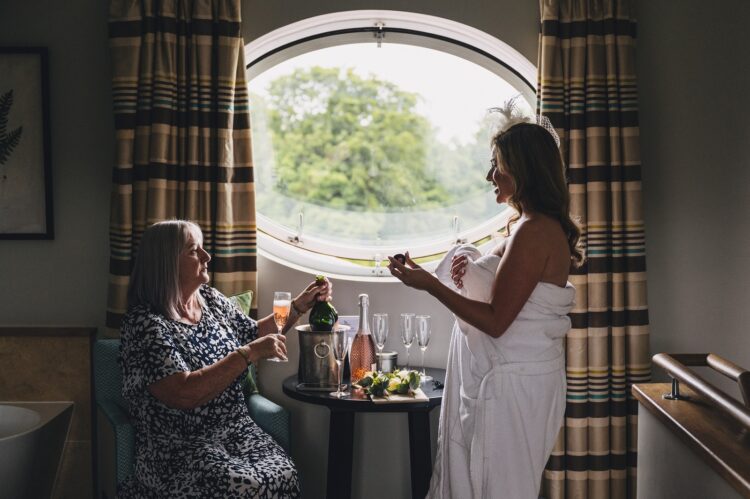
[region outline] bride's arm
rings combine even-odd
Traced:
[[[507,240],[506,246],[493,283],[492,296],[489,303],[473,300],[460,295],[441,283],[436,277],[416,265],[409,259],[406,266],[391,258],[389,268],[392,274],[410,287],[427,291],[464,321],[491,336],[496,338],[502,335],[515,319],[541,278],[546,264],[547,256],[544,234],[530,223],[517,227],[513,237]]]

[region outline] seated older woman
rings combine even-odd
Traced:
[[[295,466],[283,449],[250,418],[243,396],[242,382],[249,363],[265,358],[286,356],[285,337],[278,334],[272,315],[256,322],[243,314],[222,294],[208,285],[209,277],[207,265],[211,258],[202,246],[202,232],[196,224],[185,221],[166,221],[150,226],[143,235],[131,277],[128,299],[129,307],[121,329],[121,360],[123,372],[123,395],[129,401],[136,432],[136,460],[134,474],[119,489],[120,498],[220,498],[299,497],[299,482]],[[289,327],[318,300],[328,299],[331,289],[330,283],[311,284],[293,300]]]

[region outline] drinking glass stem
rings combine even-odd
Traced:
[[[337,397],[341,399],[342,393],[342,389],[341,391],[342,383],[342,361],[336,361],[337,365],[338,382],[337,387]]]
[[[424,377],[426,373],[425,368],[425,364],[424,360],[425,356],[425,350],[423,349],[421,349],[421,371],[422,377]]]
[[[408,370],[410,367],[410,346],[407,346],[406,349],[407,356],[406,367]]]
[[[278,334],[281,335],[282,335],[282,333],[283,327],[281,327],[277,326]],[[279,362],[283,361],[282,360],[281,357],[277,356],[270,360],[280,361]]]

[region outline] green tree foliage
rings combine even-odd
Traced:
[[[392,83],[372,77],[362,78],[351,70],[314,67],[309,69],[301,69],[273,81],[270,86],[269,121],[275,155],[276,190],[291,198],[340,210],[371,212],[410,209],[427,209],[450,202],[451,195],[427,166],[430,153],[432,130],[427,120],[416,112],[419,96],[400,89]]]
[[[349,69],[314,67],[277,78],[270,83],[267,98],[251,93],[255,178],[258,187],[256,205],[259,213],[291,229],[297,227],[299,213],[305,213],[304,236],[314,234],[345,244],[372,244],[377,241],[429,240],[437,234],[450,235],[453,216],[460,215],[462,227],[469,227],[485,221],[499,210],[485,178],[489,163],[489,141],[486,124],[478,123],[472,140],[467,143],[456,141],[446,143],[438,139],[438,132],[417,110],[421,97],[375,77],[362,78]]]

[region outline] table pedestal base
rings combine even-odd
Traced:
[[[327,483],[327,498],[332,499],[351,498],[353,451],[353,438],[355,413],[350,411],[331,410],[329,425],[329,441]],[[412,499],[423,499],[428,491],[431,474],[431,452],[429,410],[408,412],[410,458]]]
[[[408,412],[409,433],[412,498],[424,498],[428,491],[432,468],[431,457],[430,425],[429,418],[429,412],[425,411],[421,412]]]
[[[339,411],[331,410],[329,424],[329,445],[327,479],[326,485],[328,498],[351,498],[353,444],[354,420],[355,413],[348,411]]]

